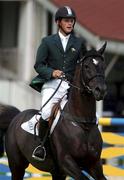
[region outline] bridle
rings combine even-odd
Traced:
[[[87,90],[88,93],[92,93],[92,90],[89,86],[90,81],[91,81],[96,78],[99,77],[104,78],[104,75],[98,73],[90,78],[85,82],[83,76],[83,71],[81,71],[80,77],[81,75],[80,80],[81,78],[81,83],[85,90]]]
[[[86,58],[90,57],[94,57],[90,55],[89,56],[85,56],[78,61],[77,63],[80,64],[80,71],[81,71],[80,75],[81,85],[83,86],[80,87],[69,82],[68,82],[70,86],[75,88],[83,92],[84,90],[88,92],[88,93],[92,93],[92,90],[89,86],[89,84],[91,80],[96,78],[99,77],[104,78],[104,75],[102,74],[97,73],[97,74],[93,76],[89,79],[86,81],[85,81],[83,77],[84,77],[83,70],[83,62],[84,62]],[[97,55],[97,54],[93,56],[95,57],[100,57],[104,62],[104,59],[102,55],[99,54]]]

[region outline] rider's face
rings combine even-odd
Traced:
[[[75,20],[72,18],[63,18],[56,23],[59,25],[59,29],[62,34],[65,35],[70,34],[72,31],[74,26]]]

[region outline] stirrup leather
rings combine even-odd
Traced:
[[[36,160],[40,161],[44,161],[46,157],[46,150],[44,146],[43,147],[40,145],[38,146],[34,149],[34,150],[32,154],[32,157]],[[43,158],[42,158],[35,156],[35,152],[38,148],[42,148],[44,154]]]

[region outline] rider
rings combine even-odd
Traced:
[[[58,27],[58,31],[57,34],[56,34],[43,38],[42,42],[39,47],[37,52],[36,61],[35,65],[34,66],[35,69],[38,74],[38,76],[33,79],[30,85],[36,90],[40,92],[41,92],[41,98],[42,96],[41,104],[41,108],[45,103],[48,99],[49,99],[56,89],[60,82],[60,78],[64,73],[68,78],[69,76],[69,79],[73,77],[76,65],[77,60],[78,60],[80,55],[80,51],[85,51],[85,47],[84,43],[81,38],[77,38],[74,34],[73,29],[74,31],[74,27],[76,20],[76,15],[74,11],[70,7],[66,6],[62,7],[60,7],[57,11],[55,15],[55,21]],[[33,158],[43,161],[45,159],[46,151],[45,153],[44,143],[45,143],[48,132],[48,122],[53,105],[57,102],[63,97],[67,99],[67,95],[69,87],[68,83],[63,81],[58,90],[52,98],[42,109],[40,120],[39,129],[40,129],[39,133],[39,137],[41,141],[41,144],[37,147],[35,149],[32,155]]]

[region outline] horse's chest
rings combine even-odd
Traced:
[[[82,138],[82,150],[83,152],[85,148],[85,155],[90,156],[93,158],[99,157],[97,156],[100,154],[100,150],[102,147],[102,141],[99,131],[97,127],[97,125],[89,125],[84,127],[84,124],[82,128],[83,133]]]

